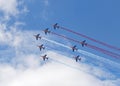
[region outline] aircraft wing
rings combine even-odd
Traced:
[[[72,49],[74,53],[75,50],[76,49]]]
[[[84,44],[82,42],[82,47],[84,47]]]
[[[40,46],[40,52],[42,48]]]
[[[45,57],[43,57],[44,62],[45,61]]]

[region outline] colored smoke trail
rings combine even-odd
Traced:
[[[116,50],[120,51],[120,48],[118,48],[114,46],[108,44],[97,40],[87,36],[82,34],[69,29],[59,26],[59,28],[67,31],[75,34],[83,37],[95,42],[105,46],[110,48]]]
[[[116,53],[114,53],[110,51],[108,51],[104,49],[98,47],[88,44],[87,43],[87,47],[89,47],[96,50],[108,55],[116,58],[120,58],[120,55]]]
[[[106,63],[112,66],[114,65],[114,67],[119,67],[120,65],[119,63],[115,62],[100,56],[94,54],[80,49],[78,49],[78,52],[82,54],[91,58],[99,60],[101,62],[106,64]],[[60,45],[59,46],[69,49],[70,51],[71,49],[72,48],[64,44],[57,42],[53,40],[48,39],[44,37],[42,39],[47,41],[56,45]]]
[[[88,44],[86,45],[84,45],[90,48],[94,49],[103,53],[104,54],[108,55],[115,58],[120,58],[120,55],[112,52],[110,51],[105,50],[101,48],[99,48],[95,46]],[[64,38],[71,41],[81,44],[81,42],[77,40],[71,38],[58,34],[54,32],[51,32],[51,34],[56,35],[60,37]]]

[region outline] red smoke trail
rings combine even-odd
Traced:
[[[71,32],[75,34],[83,37],[95,42],[105,46],[116,50],[120,51],[120,48],[115,47],[111,45],[105,43],[94,39],[82,34],[69,29],[59,26],[59,28],[60,28],[67,31]]]
[[[87,42],[87,45],[84,45],[90,48],[94,49],[107,55],[112,56],[110,57],[120,58],[120,55],[109,51],[103,49],[89,44]],[[81,44],[82,42],[79,41],[65,36],[58,34],[54,32],[51,32],[51,34],[56,35],[60,37],[64,38],[71,41]]]
[[[58,36],[69,40],[72,41],[79,43],[81,42],[76,40],[75,40],[71,38],[67,37],[63,35],[58,34],[54,32],[50,32],[53,34]]]
[[[108,55],[116,58],[120,58],[120,55],[112,52],[110,51],[108,51],[104,49],[98,47],[88,44],[87,43],[87,47],[89,47],[96,50]]]

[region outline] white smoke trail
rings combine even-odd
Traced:
[[[89,56],[90,57],[98,60],[105,63],[109,63],[108,64],[113,66],[114,64],[115,67],[119,67],[120,65],[119,63],[115,62],[100,56],[94,54],[80,49],[79,48],[78,52],[86,56]],[[68,49],[72,49],[70,47],[58,42],[48,39],[44,37],[43,36],[43,40],[46,40],[47,41],[55,44],[63,47]]]

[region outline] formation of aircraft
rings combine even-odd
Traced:
[[[46,35],[48,34],[46,33],[50,33],[49,28],[45,28],[47,29],[43,30]]]
[[[53,26],[54,30],[55,29],[59,28],[58,23],[55,23]]]
[[[42,49],[45,49],[44,45],[42,44],[38,46],[41,52]]]
[[[76,62],[81,61],[81,59],[79,55],[78,55],[74,57],[76,61]]]
[[[36,39],[36,40],[41,39],[40,34],[36,34],[38,35],[34,35]]]
[[[45,56],[41,56],[43,59],[44,62],[46,59],[48,60],[47,54],[43,55]]]
[[[76,62],[81,61],[81,59],[79,55],[78,55],[74,57]],[[50,28],[45,28],[47,29],[43,30],[45,34],[46,35],[51,32],[49,29]],[[75,45],[71,47],[71,48],[73,52],[78,50],[77,46]],[[57,29],[61,27],[57,25],[59,24],[57,23],[55,23],[53,26],[54,29]],[[46,49],[45,48],[43,44],[39,45],[38,46],[41,52],[42,49]],[[43,55],[45,56],[41,56],[43,59],[43,61],[48,60],[47,54]],[[87,46],[86,40],[85,40],[81,42],[80,42],[83,48],[86,44]],[[41,39],[41,38],[40,34],[36,34],[38,35],[34,35],[36,39],[36,40]]]
[[[73,52],[76,50],[77,51],[78,50],[76,45],[72,46],[74,47],[71,47]]]

